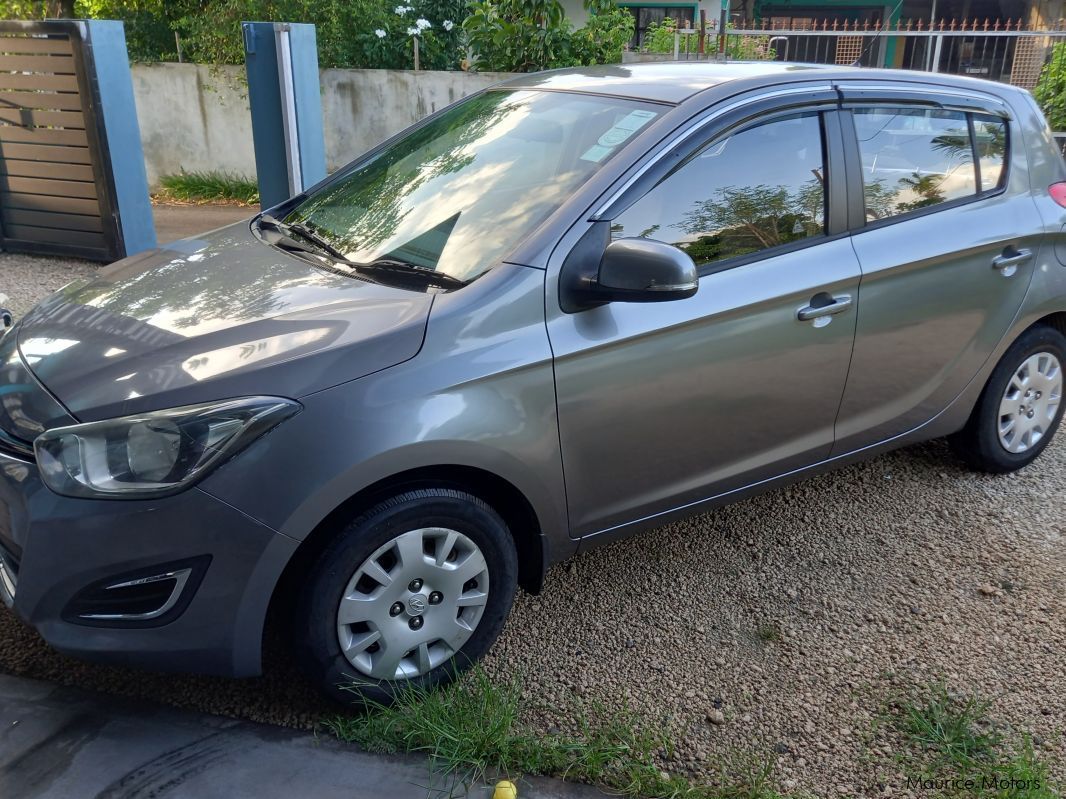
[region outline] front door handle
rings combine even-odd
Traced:
[[[811,300],[811,304],[797,311],[797,318],[801,321],[809,321],[837,314],[847,310],[852,304],[852,297],[848,295],[841,295],[833,296],[823,292],[814,296]]]
[[[1028,249],[1016,249],[1012,247],[1007,247],[1002,254],[993,258],[992,263],[993,268],[1000,272],[1004,277],[1009,277],[1015,274],[1020,266],[1029,261],[1032,257],[1032,251]]]

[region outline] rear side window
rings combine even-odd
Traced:
[[[974,116],[973,121],[976,152],[978,156],[979,176],[981,191],[996,191],[1005,184],[1006,173],[1005,166],[1007,139],[1007,125],[1003,120],[989,117]]]
[[[854,110],[853,115],[861,160],[866,216],[868,221],[882,220],[998,189],[1005,177],[1006,123],[994,118],[936,109],[876,107]]]
[[[766,251],[824,234],[826,198],[825,187],[826,171],[820,113],[805,113],[781,117],[712,141],[677,167],[663,180],[612,221],[613,238],[645,237],[671,244],[687,252],[698,266]]]

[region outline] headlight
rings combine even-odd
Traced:
[[[34,445],[42,479],[49,488],[59,494],[76,497],[105,498],[138,498],[171,494],[186,488],[270,429],[299,410],[301,406],[294,401],[275,397],[252,397],[171,409],[48,430],[36,438]]]

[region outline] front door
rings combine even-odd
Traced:
[[[862,186],[854,185],[853,196],[864,198],[865,226],[852,238],[863,273],[860,289],[855,352],[838,422],[835,454],[840,454],[905,433],[928,421],[950,404],[975,376],[1010,327],[1021,306],[1035,266],[1040,237],[1018,126],[993,111],[981,113],[886,101],[857,101],[842,117],[845,137],[853,134]]]
[[[837,125],[835,112],[809,111],[773,116],[713,137],[647,192],[610,219],[612,237],[650,237],[685,249],[701,268],[700,290],[689,299],[656,304],[614,303],[570,314],[550,306],[548,327],[555,358],[559,421],[571,527],[578,537],[651,516],[824,459],[833,445],[834,424],[852,352],[859,267],[846,233],[826,226],[831,167],[826,155],[826,125]]]

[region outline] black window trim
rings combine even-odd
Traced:
[[[779,118],[811,113],[820,114],[827,183],[824,234],[745,254],[706,263],[698,266],[698,275],[703,277],[843,238],[851,234],[846,204],[847,184],[844,172],[847,167],[842,151],[843,129],[839,115],[839,99],[835,92],[825,91],[802,97],[771,96],[745,105],[723,116],[710,129],[698,128],[680,141],[666,147],[656,162],[588,221],[612,221],[650,191],[695,153],[725,136],[730,136]]]
[[[851,232],[855,234],[961,207],[1006,193],[1010,180],[1011,143],[1011,119],[1003,110],[992,110],[975,100],[964,108],[959,104],[945,103],[924,93],[901,91],[898,96],[892,96],[882,91],[869,90],[864,97],[845,100],[840,111],[845,155],[848,166],[848,216]],[[866,220],[864,182],[861,157],[853,114],[854,109],[887,107],[953,111],[964,115],[971,141],[976,193],[878,220]],[[987,117],[1005,124],[1006,136],[1003,170],[998,187],[981,191],[979,160],[977,156],[973,120],[974,116]]]

